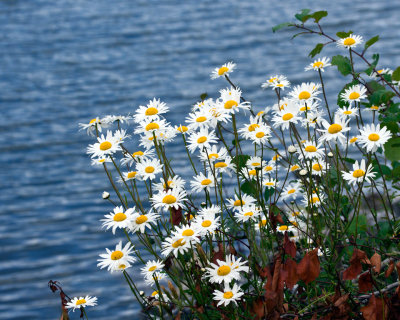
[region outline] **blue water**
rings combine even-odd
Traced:
[[[272,26],[292,19],[293,14],[301,8],[328,9],[329,15],[325,23],[327,32],[351,29],[367,38],[380,34],[381,38],[372,51],[380,50],[382,66],[395,68],[400,64],[398,35],[400,4],[390,1],[367,3],[363,0],[350,1],[273,1],[259,0],[247,1],[115,1],[51,0],[21,1],[0,1],[0,201],[1,205],[0,226],[0,319],[56,319],[59,315],[59,298],[47,288],[48,279],[59,280],[70,296],[90,294],[99,297],[99,306],[89,310],[92,319],[134,319],[140,310],[120,275],[112,275],[96,267],[96,260],[104,248],[114,246],[118,238],[101,230],[99,219],[113,208],[101,199],[102,190],[109,190],[108,182],[101,170],[92,167],[84,149],[92,140],[82,132],[78,132],[78,122],[86,122],[95,116],[132,113],[137,106],[156,96],[166,101],[173,111],[168,118],[173,123],[181,122],[181,112],[187,112],[203,91],[215,95],[225,84],[222,80],[210,81],[209,74],[213,68],[231,59],[239,64],[233,78],[258,109],[274,103],[273,96],[259,87],[268,74],[284,73],[294,82],[317,80],[314,73],[302,73],[303,68],[308,62],[307,53],[319,41],[315,38],[300,37],[290,42],[290,32],[271,33]],[[344,79],[334,80],[338,75],[333,70],[326,72],[327,83],[331,83],[330,96],[334,89],[345,83]],[[326,54],[333,55],[341,51],[333,46]],[[172,155],[178,148],[173,143],[167,147]],[[145,290],[144,282],[138,277],[138,286]],[[179,163],[179,153],[174,159]]]

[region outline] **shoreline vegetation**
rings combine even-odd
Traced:
[[[259,89],[275,91],[276,99],[263,108],[252,104],[234,80],[235,62],[227,62],[210,72],[219,87],[209,95],[204,92],[181,123],[168,123],[169,106],[158,97],[137,108],[132,116],[112,115],[97,117],[79,126],[95,139],[87,148],[92,164],[103,168],[111,188],[101,196],[115,208],[101,219],[102,227],[113,234],[124,235],[125,240],[99,254],[98,267],[123,277],[147,319],[400,319],[400,224],[397,213],[400,185],[400,138],[399,134],[400,104],[400,68],[378,67],[379,53],[370,53],[379,36],[367,40],[351,31],[339,31],[334,35],[326,34],[320,22],[329,13],[304,9],[295,16],[296,22],[283,23],[273,28],[274,33],[286,27],[296,32],[293,37],[311,35],[320,41],[308,55],[312,60],[304,70],[315,74],[315,82],[291,84],[290,77],[278,74],[269,76]],[[57,281],[49,281],[49,289],[60,294],[63,313],[60,319],[69,319],[68,311],[79,309],[81,318],[90,319],[90,307],[97,305],[97,297],[67,297]],[[192,172],[188,182],[184,180],[168,149],[168,143],[181,140],[187,166]],[[335,72],[342,79],[343,87],[334,101],[327,99],[324,72]],[[332,57],[319,56],[324,48],[336,44],[338,54]],[[140,288],[130,276],[140,270],[146,286]]]

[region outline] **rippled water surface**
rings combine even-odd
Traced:
[[[271,33],[272,26],[292,19],[293,14],[301,8],[328,9],[329,15],[325,22],[328,33],[350,29],[368,38],[381,33],[382,39],[373,48],[382,52],[381,65],[395,67],[400,64],[398,31],[400,26],[399,13],[400,3],[393,1],[315,1],[126,1],[40,0],[32,1],[2,0],[0,4],[0,112],[0,249],[0,319],[56,319],[59,314],[59,298],[47,288],[48,279],[59,280],[70,295],[91,294],[99,297],[99,306],[89,311],[92,319],[134,319],[140,310],[120,276],[101,271],[96,266],[97,257],[105,248],[115,245],[117,239],[101,230],[99,219],[113,207],[101,200],[101,192],[109,188],[106,178],[99,169],[91,167],[84,149],[92,140],[82,132],[78,132],[78,122],[86,122],[97,115],[132,113],[137,106],[156,96],[162,98],[172,109],[168,120],[177,125],[201,92],[208,92],[214,96],[226,85],[222,80],[212,81],[208,77],[211,69],[231,59],[239,64],[233,78],[259,109],[273,103],[271,92],[260,91],[260,84],[268,74],[284,73],[294,82],[317,80],[314,73],[303,73],[308,51],[318,42],[315,38],[300,37],[290,42],[290,32]],[[344,79],[333,81],[337,73],[328,70],[326,81],[332,83],[329,93],[344,83]],[[176,164],[180,164],[181,152],[174,144],[167,146]],[[341,50],[333,47],[325,53],[332,56]],[[139,287],[145,289],[142,279],[137,278]]]

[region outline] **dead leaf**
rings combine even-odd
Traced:
[[[359,292],[367,292],[371,290],[372,290],[373,285],[371,273],[370,272],[366,272],[366,273],[361,274],[358,280],[359,290]]]
[[[223,244],[222,242],[218,242],[218,251],[213,251],[212,261],[215,265],[217,262],[217,260],[225,261],[224,249]]]
[[[296,256],[296,246],[294,242],[289,239],[288,233],[286,230],[284,237],[284,243],[283,245],[285,253],[289,255],[293,258]]]
[[[283,280],[285,281],[286,285],[289,289],[292,289],[299,279],[299,277],[297,273],[297,265],[295,261],[289,258],[285,261],[283,268],[283,269],[285,272],[285,276]]]
[[[364,251],[354,248],[352,256],[350,260],[350,265],[343,273],[343,280],[351,280],[356,278],[362,271],[362,266],[361,262],[370,264],[370,262],[366,255]]]
[[[390,276],[394,269],[395,265],[394,266],[394,261],[392,260],[390,260],[388,268],[385,273],[385,277],[388,278]]]
[[[381,256],[377,253],[375,252],[373,256],[371,257],[370,261],[374,271],[375,272],[379,274],[381,269]]]
[[[388,310],[386,309],[388,309],[386,305],[383,300],[384,299],[377,299],[373,293],[372,295],[367,306],[362,307],[360,310],[365,320],[382,320],[387,318]]]
[[[313,281],[319,276],[320,270],[320,262],[317,254],[318,250],[318,248],[317,248],[313,250],[306,253],[306,254],[297,266],[297,273],[300,279],[304,281],[307,284]]]
[[[399,280],[400,280],[400,262],[399,260],[396,264],[396,268]]]
[[[176,209],[173,207],[172,206],[170,220],[173,225],[179,225],[181,222],[183,218],[182,212],[182,208]]]

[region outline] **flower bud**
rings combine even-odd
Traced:
[[[144,296],[145,294],[145,292],[143,291],[141,291],[139,292],[140,296]]]
[[[332,152],[330,152],[326,155],[331,158],[334,156]]]
[[[306,175],[307,173],[308,172],[304,169],[300,170],[299,174],[302,176]]]
[[[295,146],[292,145],[288,147],[288,152],[291,154],[295,153],[297,150]]]
[[[104,191],[102,194],[102,198],[106,200],[107,199],[111,196],[110,195],[108,192]]]

